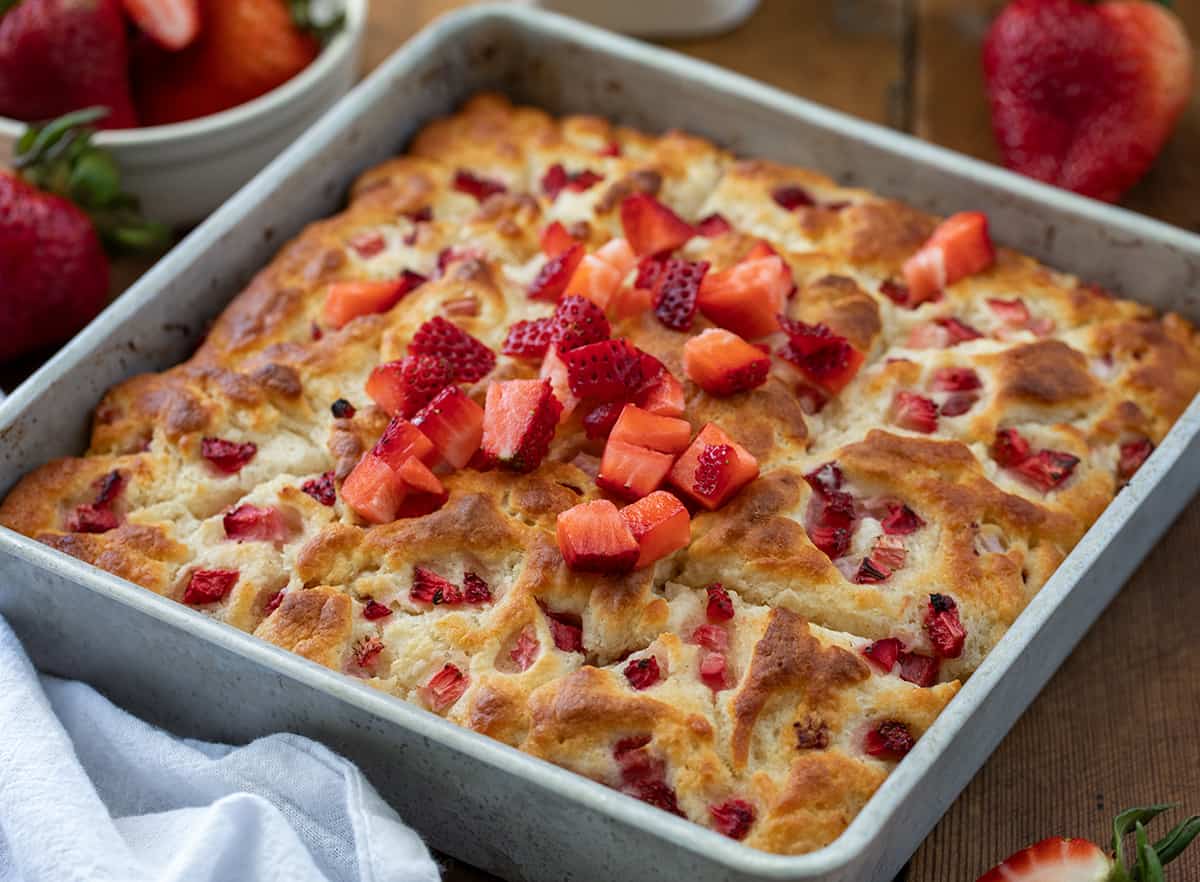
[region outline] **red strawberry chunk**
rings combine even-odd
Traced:
[[[544,610],[555,647],[564,652],[570,652],[585,653],[581,618],[569,613]]]
[[[709,806],[709,813],[716,831],[735,840],[743,840],[756,820],[756,813],[753,805],[743,799],[730,799],[718,805]]]
[[[423,690],[424,696],[431,709],[438,713],[443,713],[455,704],[465,692],[469,685],[469,677],[453,664],[448,663],[430,679]]]
[[[458,191],[474,197],[477,201],[482,202],[494,194],[507,192],[507,188],[503,183],[486,178],[480,177],[467,170],[460,169],[455,172],[453,180],[453,188]]]
[[[663,810],[682,817],[684,813],[679,807],[675,791],[665,780],[665,765],[662,760],[652,755],[646,748],[650,741],[650,735],[622,739],[615,745],[613,756],[620,770],[621,780],[620,791]]]
[[[386,246],[386,242],[383,236],[377,231],[368,231],[358,234],[349,241],[349,246],[360,258],[368,259],[382,252]]]
[[[706,445],[698,457],[696,469],[694,473],[694,487],[699,494],[709,496],[715,495],[718,491],[732,461],[733,449],[730,445]]]
[[[434,605],[455,605],[461,603],[463,598],[462,593],[456,585],[443,577],[424,567],[414,567],[410,596],[414,602],[427,603]]]
[[[116,513],[106,507],[102,507],[89,503],[77,506],[67,520],[67,528],[70,532],[100,534],[115,529],[119,526],[119,519]]]
[[[716,624],[707,623],[697,627],[691,635],[690,642],[714,652],[723,652],[727,650],[729,645],[729,635],[725,628]]]
[[[869,556],[875,564],[892,572],[904,566],[908,554],[902,538],[895,536],[885,535],[877,537]]]
[[[908,506],[902,503],[889,503],[887,507],[887,514],[881,521],[881,527],[886,535],[897,536],[909,535],[925,525],[924,521]]]
[[[706,274],[697,296],[698,310],[714,323],[747,339],[756,339],[775,332],[779,327],[779,316],[783,311],[787,298],[795,286],[791,270],[780,257],[773,254],[753,259],[746,259],[723,271]]]
[[[900,391],[894,397],[891,408],[891,419],[893,423],[902,428],[922,433],[932,433],[937,429],[938,407],[931,399],[912,392]]]
[[[1032,452],[1029,442],[1015,429],[1004,429],[997,432],[991,448],[991,456],[1001,467],[1008,468],[1014,467],[1028,459]]]
[[[952,346],[962,342],[966,342],[984,337],[981,332],[954,317],[934,319],[934,323],[949,334],[949,341],[947,345]]]
[[[546,353],[550,344],[551,317],[532,320],[520,320],[511,325],[501,349],[502,353],[511,357],[522,358],[541,359]]]
[[[532,628],[526,627],[519,634],[509,655],[510,660],[514,663],[519,671],[526,671],[536,659],[540,651],[540,644]]]
[[[583,244],[574,244],[555,256],[548,258],[526,292],[531,299],[553,301],[560,298],[567,289],[568,285],[586,254]]]
[[[626,573],[633,569],[640,557],[640,548],[632,533],[614,504],[606,499],[579,504],[559,514],[556,525],[557,543],[568,568],[576,571],[618,575]]]
[[[670,482],[697,503],[710,510],[717,509],[742,488],[757,477],[759,472],[757,460],[743,447],[737,443],[715,424],[710,423],[703,427],[686,451],[679,457],[669,475]]]
[[[976,393],[955,393],[946,397],[939,408],[939,412],[942,416],[951,417],[959,416],[969,411],[980,398]]]
[[[216,438],[206,437],[201,441],[201,455],[218,471],[225,474],[236,474],[253,459],[257,451],[257,446],[252,442],[238,443]]]
[[[269,598],[264,606],[263,613],[263,617],[268,617],[276,610],[280,607],[285,597],[286,592],[281,589]]]
[[[368,599],[363,609],[363,617],[370,621],[375,621],[392,615],[393,611],[387,606],[378,602],[373,599]]]
[[[488,388],[483,417],[481,447],[488,464],[497,464],[511,471],[530,472],[538,467],[548,452],[562,412],[562,406],[554,395],[549,380],[530,380],[495,381]]]
[[[771,193],[772,199],[786,211],[793,211],[797,208],[815,206],[816,202],[806,189],[797,185],[785,185],[774,188]]]
[[[883,673],[890,673],[898,660],[903,648],[902,642],[896,638],[887,638],[871,643],[863,649],[863,656]]]
[[[648,448],[610,438],[606,444],[596,482],[600,488],[626,499],[633,500],[641,499],[659,488],[674,464],[674,456],[655,451]]]
[[[941,658],[958,658],[962,653],[967,633],[961,622],[955,601],[947,595],[934,593],[930,595],[928,608],[923,625],[937,656]]]
[[[660,668],[655,655],[632,660],[624,668],[623,673],[633,689],[640,691],[647,689],[656,684],[661,678]]]
[[[580,399],[571,391],[567,367],[556,347],[552,346],[547,352],[539,372],[539,377],[549,382],[554,396],[562,404],[562,412],[560,416],[560,422],[570,417],[580,403]]]
[[[718,213],[714,213],[707,216],[698,222],[696,229],[698,235],[708,238],[713,238],[731,231],[732,227],[724,217]]]
[[[272,507],[260,507],[250,504],[244,504],[224,514],[223,525],[227,538],[240,542],[253,541],[281,542],[287,539],[291,532],[279,510]]]
[[[364,520],[376,524],[388,523],[396,519],[407,494],[407,486],[392,467],[372,452],[367,452],[343,482],[342,495],[347,505]]]
[[[433,355],[408,355],[402,359],[382,364],[373,369],[365,385],[365,391],[377,405],[392,417],[411,418],[455,379],[455,371],[447,361]]]
[[[779,315],[779,322],[790,340],[777,352],[780,356],[794,365],[812,382],[831,394],[835,394],[851,381],[865,360],[865,356],[851,345],[845,338],[836,334],[823,324],[811,325]]]
[[[361,668],[369,668],[373,665],[385,648],[381,639],[376,636],[371,636],[362,639],[355,644],[352,651],[355,662]]]
[[[952,216],[941,223],[920,250],[905,262],[903,272],[914,303],[921,303],[963,278],[983,271],[993,263],[995,254],[988,231],[987,217],[979,212],[962,212]]]
[[[580,398],[601,401],[616,401],[625,399],[630,390],[640,389],[646,379],[641,351],[624,339],[602,341],[585,345],[560,355],[567,368],[569,386],[572,393]]]
[[[579,243],[566,229],[560,221],[554,221],[545,228],[540,238],[540,247],[544,254],[550,258],[557,257]]]
[[[684,369],[687,376],[710,395],[724,397],[751,390],[765,383],[771,366],[769,357],[759,349],[728,330],[709,328],[687,341],[684,347]]]
[[[420,429],[406,420],[398,417],[391,420],[373,449],[370,453],[393,470],[397,470],[411,457],[428,462],[434,451],[433,445]],[[345,495],[345,485],[342,493]]]
[[[486,376],[495,366],[496,356],[487,346],[457,326],[439,315],[425,322],[418,330],[409,345],[410,354],[437,356],[450,364],[457,381],[474,383]]]
[[[948,392],[972,391],[982,388],[982,382],[976,371],[970,368],[952,367],[946,367],[935,370],[931,378],[930,387],[933,391]]]
[[[710,264],[706,261],[695,262],[672,258],[666,261],[655,287],[653,305],[656,316],[663,325],[674,330],[683,331],[690,329],[697,309],[698,293]]]
[[[902,652],[899,659],[901,679],[926,689],[936,684],[938,680],[940,665],[939,659],[915,653]]]
[[[909,289],[904,285],[891,280],[886,280],[880,284],[880,293],[887,297],[898,306],[914,308],[920,304],[913,303]]]
[[[829,462],[822,465],[804,476],[806,481],[815,492],[827,494],[841,489],[844,481],[844,476],[837,464],[833,462]]]
[[[618,421],[621,411],[625,405],[620,401],[600,403],[586,413],[582,420],[586,437],[593,440],[608,437]]]
[[[731,597],[726,589],[719,583],[714,583],[706,588],[707,597],[706,616],[710,622],[722,622],[734,618],[735,612]]]
[[[121,495],[128,481],[120,471],[115,470],[108,473],[94,483],[97,493],[93,504],[99,507],[110,506]]]
[[[598,156],[609,157],[618,157],[622,155],[622,149],[620,143],[616,141],[611,141],[598,151]]]
[[[637,272],[634,283],[635,288],[652,291],[656,289],[660,278],[664,271],[666,263],[665,259],[652,256],[645,256],[637,263]]]
[[[457,386],[447,386],[414,417],[413,422],[428,439],[444,461],[454,468],[460,469],[466,466],[479,448],[483,437],[484,410]]]
[[[326,324],[336,329],[341,328],[355,318],[366,315],[387,312],[408,294],[427,280],[420,274],[405,270],[399,278],[387,280],[343,281],[333,283],[329,288],[323,307],[322,318]]]
[[[1131,478],[1151,454],[1154,448],[1153,444],[1147,437],[1132,441],[1123,443],[1119,446],[1119,454],[1117,474],[1120,480],[1127,481]]]
[[[694,234],[694,229],[667,207],[651,196],[643,193],[636,193],[623,200],[620,207],[620,217],[626,239],[637,255],[658,255],[673,251],[686,243]]]
[[[663,370],[652,380],[644,384],[634,398],[634,403],[647,412],[667,417],[682,417],[685,411],[685,396],[683,386],[670,372]]]
[[[569,295],[559,300],[549,324],[549,343],[557,346],[560,352],[567,352],[588,344],[609,340],[611,329],[603,310],[592,301],[579,295]]]
[[[686,508],[674,495],[665,491],[656,491],[622,509],[620,514],[639,546],[639,556],[634,568],[639,569],[646,567],[688,545],[690,541],[690,517]]]
[[[603,176],[587,169],[568,174],[562,164],[556,163],[549,168],[543,175],[540,182],[543,191],[551,201],[555,200],[561,191],[568,188],[576,192],[583,192],[603,180]]]
[[[870,755],[889,760],[900,760],[914,747],[915,740],[906,724],[895,721],[884,721],[866,734],[865,750]]]
[[[409,489],[417,493],[429,494],[435,496],[445,496],[445,489],[438,477],[420,460],[415,457],[409,457],[396,472],[399,478],[405,482]]]
[[[1014,328],[1023,328],[1030,322],[1031,316],[1030,312],[1023,300],[1019,299],[1012,300],[988,299],[986,304],[1001,322]]]
[[[493,598],[489,584],[476,573],[468,571],[464,573],[463,584],[463,597],[465,602],[469,604],[482,604],[492,602]]]
[[[1041,450],[1014,467],[1016,474],[1045,493],[1057,488],[1070,478],[1079,462],[1079,458],[1068,453],[1052,450]]]
[[[708,652],[703,657],[700,664],[699,672],[701,681],[714,691],[721,691],[727,688],[727,658],[722,652]]]
[[[238,570],[216,569],[212,570],[197,570],[192,573],[184,593],[183,602],[188,605],[204,605],[220,601],[228,595],[238,580],[239,574]]]
[[[856,584],[873,584],[885,581],[892,575],[892,570],[879,561],[869,556],[863,559],[853,579]]]
[[[642,409],[632,404],[624,404],[621,409],[617,420],[611,431],[610,439],[639,445],[664,453],[678,454],[688,447],[691,437],[691,426],[686,420],[658,415]]]

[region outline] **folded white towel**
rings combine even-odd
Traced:
[[[353,764],[308,739],[288,734],[273,735],[239,747],[176,738],[125,713],[86,685],[37,675],[8,624],[0,618],[0,881],[5,882],[404,882],[436,882],[440,874],[426,847],[383,801]]]

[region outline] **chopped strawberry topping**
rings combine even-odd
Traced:
[[[833,462],[828,462],[820,466],[804,476],[805,480],[815,492],[828,494],[841,489],[844,481],[844,476],[837,464]]]
[[[455,605],[462,602],[462,593],[456,585],[443,577],[424,567],[418,566],[414,568],[410,596],[413,601],[438,605]]]
[[[921,304],[912,302],[912,298],[909,289],[904,285],[889,279],[881,283],[880,288],[880,293],[887,297],[897,305],[900,306],[914,309]],[[936,296],[929,299],[938,299]]]
[[[707,652],[702,659],[699,668],[700,680],[714,691],[721,691],[727,688],[726,678],[727,668],[727,660],[725,654],[718,652]]]
[[[974,328],[954,317],[934,319],[935,324],[949,334],[949,341],[947,345],[952,346],[960,343],[982,338],[982,334]]]
[[[709,813],[716,831],[735,840],[743,840],[755,821],[756,813],[753,805],[743,799],[730,799],[718,805],[709,806]]]
[[[775,332],[779,327],[779,315],[783,310],[789,293],[794,287],[792,272],[780,257],[773,255],[758,258],[746,259],[723,271],[706,274],[697,297],[699,311],[716,324],[748,339],[755,339]]]
[[[669,475],[670,482],[696,502],[710,510],[718,508],[747,484],[756,478],[759,472],[757,460],[743,447],[737,443],[715,424],[710,423],[703,427],[686,451],[679,457]]]
[[[449,363],[457,381],[474,383],[486,376],[495,366],[496,356],[487,346],[454,324],[438,315],[421,325],[411,341],[409,349],[412,354],[437,356]]]
[[[526,292],[531,299],[554,301],[563,295],[586,254],[583,244],[574,244],[555,256],[548,258]]]
[[[271,596],[264,606],[263,613],[264,617],[268,617],[279,608],[283,601],[285,596],[285,591],[281,589]]]
[[[463,574],[463,597],[465,602],[469,604],[482,604],[492,602],[493,598],[489,584],[484,579],[474,572],[468,571]]]
[[[695,629],[689,641],[710,651],[723,652],[728,649],[729,641],[729,635],[725,628],[716,624],[707,623],[699,626]]]
[[[610,438],[606,444],[596,482],[599,487],[614,494],[630,500],[640,499],[657,490],[673,466],[676,457],[637,445]]]
[[[544,254],[550,258],[557,257],[579,243],[568,232],[561,222],[555,221],[546,227],[540,238],[540,246]]]
[[[460,469],[465,467],[479,448],[482,440],[485,411],[457,386],[447,386],[413,418],[413,422],[429,440],[443,460],[454,468]]]
[[[434,398],[440,392],[455,380],[455,372],[450,363],[440,357],[419,354],[406,356],[402,359],[382,364],[373,369],[365,384],[365,390],[370,398],[382,409],[392,417],[411,418]]]
[[[681,817],[685,814],[680,809],[675,791],[665,780],[665,766],[662,760],[652,756],[646,748],[650,741],[650,736],[637,736],[620,740],[614,748],[614,759],[620,768],[621,778],[620,791],[651,805]]]
[[[291,532],[279,511],[271,507],[260,507],[249,504],[244,504],[224,514],[223,525],[227,538],[238,541],[259,541],[280,542],[285,540]]]
[[[881,521],[881,526],[885,534],[898,536],[909,535],[925,525],[924,521],[908,506],[902,503],[889,503],[887,507],[887,514]]]
[[[639,556],[635,568],[639,569],[650,565],[682,548],[686,547],[690,540],[690,517],[684,505],[677,497],[666,491],[656,491],[622,509],[620,513],[639,547]]]
[[[931,399],[912,392],[901,391],[896,393],[891,406],[891,418],[893,423],[902,428],[922,433],[931,433],[937,429],[938,407]]]
[[[553,202],[564,188],[577,192],[582,192],[587,190],[604,179],[602,175],[586,169],[571,173],[567,173],[561,164],[556,163],[545,172],[541,180],[541,186],[544,192]]]
[[[902,538],[895,536],[884,535],[877,537],[870,553],[870,558],[877,567],[892,572],[904,566],[908,554]]]
[[[443,713],[455,704],[465,692],[469,685],[469,678],[454,664],[448,663],[430,679],[424,688],[424,695],[431,708],[438,713]]]
[[[572,294],[560,299],[550,320],[548,343],[557,346],[560,352],[567,352],[588,344],[600,342],[610,338],[611,328],[603,310],[588,298]]]
[[[561,651],[585,653],[581,619],[577,616],[569,613],[544,610],[555,647]]]
[[[352,419],[357,413],[356,409],[350,402],[343,398],[338,398],[331,404],[331,412],[334,417],[338,419]]]
[[[691,437],[691,426],[686,420],[658,415],[642,409],[632,404],[624,404],[619,412],[619,417],[612,428],[610,439],[636,444],[665,453],[678,454],[688,447]]]
[[[718,213],[714,213],[707,216],[698,222],[696,229],[698,235],[708,238],[713,238],[731,231],[732,227],[724,217]]]
[[[1142,438],[1138,440],[1122,443],[1119,448],[1119,456],[1117,474],[1120,480],[1127,481],[1131,478],[1151,454],[1154,448],[1153,442],[1146,438]]]
[[[854,502],[850,494],[840,490],[843,481],[841,472],[835,464],[828,463],[804,477],[815,491],[808,508],[806,528],[810,539],[814,545],[832,560],[840,558],[848,551],[856,523]]]
[[[568,568],[577,571],[619,575],[633,570],[640,556],[640,547],[615,505],[606,499],[581,503],[559,514],[556,525],[557,543]]]
[[[396,519],[407,494],[407,486],[388,463],[372,452],[367,452],[343,482],[342,495],[347,505],[364,520],[376,524],[387,523]]]
[[[593,440],[608,437],[618,421],[621,411],[625,406],[621,401],[599,403],[589,411],[582,419],[586,437]]]
[[[684,369],[687,376],[709,394],[718,397],[725,397],[751,390],[765,383],[771,366],[770,359],[759,349],[728,330],[709,328],[687,341],[684,347]]]
[[[939,411],[942,416],[951,417],[959,416],[969,411],[979,400],[979,396],[973,393],[956,393],[948,396],[939,407]]]
[[[698,457],[696,469],[694,473],[694,488],[699,495],[710,496],[716,495],[732,461],[733,455],[733,448],[728,445],[706,445]]]
[[[835,394],[851,381],[866,358],[844,338],[834,333],[823,324],[810,325],[779,315],[779,321],[790,341],[777,351],[780,356],[794,365],[811,381],[830,393]]]
[[[1080,461],[1078,457],[1064,452],[1052,450],[1041,450],[1014,467],[1014,472],[1045,493],[1058,487],[1071,477],[1076,466]]]
[[[620,157],[622,154],[622,149],[620,143],[616,141],[611,141],[598,151],[598,156],[609,157]]]
[[[714,583],[706,588],[707,597],[706,616],[710,622],[717,622],[728,621],[734,617],[735,612],[731,597],[726,589],[719,583]]]
[[[1000,321],[1014,328],[1024,327],[1031,319],[1030,311],[1022,299],[1016,299],[1011,301],[999,299],[987,299],[987,305]]]
[[[504,184],[490,179],[479,177],[468,171],[460,169],[455,172],[453,180],[453,186],[455,190],[474,197],[477,201],[482,202],[494,194],[507,192],[507,188]]]
[[[525,671],[531,666],[538,656],[540,649],[540,644],[532,628],[526,627],[519,634],[509,655],[510,660],[514,663],[519,671]]]
[[[666,261],[655,285],[653,304],[656,316],[663,325],[674,330],[683,331],[690,329],[697,309],[698,293],[710,264],[706,261],[696,262],[673,258]]]
[[[539,378],[550,383],[553,394],[563,407],[560,416],[560,422],[570,417],[580,403],[580,399],[571,391],[568,368],[557,348],[552,346],[547,352],[539,372]]]
[[[562,412],[562,406],[553,393],[550,382],[545,380],[512,380],[492,383],[488,388],[483,417],[481,447],[488,464],[497,464],[512,471],[529,472],[537,468],[548,452]]]
[[[363,259],[368,259],[382,252],[386,246],[386,242],[383,236],[377,231],[366,231],[355,236],[348,243],[351,249]]]
[[[367,620],[374,621],[390,616],[393,612],[389,607],[372,599],[368,599],[363,609],[363,615]]]
[[[991,456],[1001,467],[1008,468],[1014,467],[1028,459],[1031,454],[1031,448],[1029,442],[1015,429],[1004,429],[997,432],[991,448]]]
[[[924,628],[938,657],[945,658],[958,658],[961,654],[965,643],[966,631],[961,622],[955,601],[947,595],[934,593],[930,595],[928,610],[924,620]]]
[[[378,636],[370,636],[359,641],[353,648],[353,654],[356,664],[364,669],[372,666],[384,649],[384,644]]]
[[[671,417],[682,417],[685,411],[685,396],[682,384],[668,371],[662,370],[652,379],[644,383],[633,399],[635,404],[650,413]]]
[[[117,514],[107,507],[102,507],[89,503],[78,505],[67,519],[67,528],[70,532],[100,534],[117,528],[120,522]]]
[[[659,280],[663,273],[666,260],[650,255],[642,258],[637,265],[637,273],[634,283],[635,288],[652,291],[656,289]]]
[[[207,437],[201,441],[201,454],[217,471],[227,474],[236,474],[253,459],[257,451],[257,447],[253,442],[237,443],[217,438]]]
[[[624,339],[617,339],[588,344],[561,354],[567,368],[569,386],[572,393],[580,398],[601,401],[623,401],[631,390],[640,389],[648,379],[641,351]]]
[[[816,202],[805,189],[797,185],[784,185],[775,188],[771,193],[771,197],[779,206],[788,211],[793,211],[797,208],[815,206]]]
[[[424,276],[405,269],[399,278],[380,281],[341,281],[330,285],[323,308],[322,318],[325,323],[336,329],[361,316],[386,312],[427,280]]]
[[[598,253],[585,255],[565,286],[567,291],[590,300],[603,310],[607,310],[611,302],[618,292],[623,278],[621,270],[603,258]]]
[[[901,679],[926,689],[936,684],[938,680],[940,664],[939,659],[915,653],[902,652],[899,659]]]
[[[656,684],[662,678],[656,656],[649,656],[644,658],[631,660],[624,669],[623,673],[634,690],[642,691]]]
[[[638,256],[662,254],[673,251],[686,243],[694,234],[694,229],[667,207],[651,196],[643,193],[636,193],[623,200],[620,207],[620,217],[626,239]]]
[[[936,369],[932,375],[930,385],[932,390],[940,392],[948,392],[971,391],[982,388],[982,382],[976,371],[970,368],[950,367]]]
[[[886,638],[872,643],[863,649],[863,653],[867,660],[884,673],[891,672],[903,650],[903,643],[898,638]]]
[[[989,235],[987,217],[979,212],[962,212],[952,216],[941,223],[920,250],[905,262],[903,269],[906,282],[915,303],[923,302],[961,279],[982,271],[993,263],[995,254]]]
[[[399,469],[410,456],[425,461],[430,458],[434,450],[432,443],[415,425],[401,418],[393,418],[370,453],[394,470]]]
[[[858,571],[854,575],[853,581],[857,584],[873,584],[885,581],[892,575],[892,570],[880,562],[868,556],[861,561]]]
[[[512,357],[521,358],[542,359],[550,346],[550,333],[551,319],[546,317],[533,320],[520,320],[511,325],[501,349],[502,353]]]
[[[238,580],[240,573],[236,570],[217,569],[213,570],[197,570],[192,573],[184,593],[183,602],[188,605],[203,605],[218,602],[228,595]]]
[[[445,489],[440,480],[422,461],[415,457],[410,456],[396,471],[397,475],[407,486],[411,490],[417,493],[428,494],[439,497],[445,496]]]
[[[866,735],[865,750],[869,755],[892,760],[900,760],[915,746],[915,740],[906,724],[895,721],[884,721]]]

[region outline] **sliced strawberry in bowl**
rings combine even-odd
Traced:
[[[496,464],[513,471],[526,472],[536,469],[547,453],[563,408],[554,395],[549,380],[512,380],[492,383],[488,388],[484,411],[481,448],[488,463]]]
[[[438,315],[420,325],[409,346],[410,353],[435,356],[447,362],[453,370],[456,381],[471,383],[479,381],[494,368],[496,361],[495,353],[483,343],[453,323]]]
[[[900,391],[894,396],[890,412],[890,417],[893,424],[911,431],[928,434],[937,430],[938,412],[938,405],[929,398],[907,391]]]
[[[723,271],[705,275],[698,294],[697,303],[700,312],[712,322],[747,339],[756,339],[775,332],[779,327],[778,315],[782,313],[789,293],[795,287],[791,271],[779,256],[771,255],[765,257],[743,261]]]
[[[123,0],[124,8],[136,25],[156,43],[171,52],[182,50],[194,41],[200,32],[200,13],[198,0]]]
[[[728,663],[726,655],[721,652],[707,652],[702,657],[699,668],[699,675],[702,682],[715,692],[724,691],[728,686]]]
[[[786,211],[794,211],[799,208],[816,206],[816,202],[806,189],[798,185],[782,185],[771,190],[771,197],[774,202]]]
[[[695,233],[692,227],[667,207],[653,197],[643,193],[636,193],[622,200],[620,208],[620,217],[626,240],[638,255],[657,255],[673,251],[686,243]]]
[[[686,420],[655,414],[631,404],[624,404],[609,436],[611,440],[637,444],[662,453],[677,454],[687,448],[691,439],[691,426]]]
[[[706,617],[709,622],[722,622],[732,620],[735,615],[735,609],[729,592],[719,583],[714,583],[706,587],[707,602],[706,607]]]
[[[619,270],[610,263],[595,254],[588,254],[581,261],[569,281],[565,289],[569,293],[578,295],[591,301],[603,310],[607,310],[621,286],[622,276]]]
[[[940,670],[940,659],[917,653],[901,652],[899,659],[899,675],[901,679],[926,689],[937,684]]]
[[[308,480],[302,486],[300,490],[321,504],[330,507],[336,503],[337,491],[334,472],[328,471],[316,478]]]
[[[745,838],[756,819],[755,806],[743,799],[730,799],[718,805],[709,806],[709,813],[716,831],[735,840],[741,840]]]
[[[710,510],[717,509],[758,476],[759,470],[757,460],[745,449],[714,423],[709,423],[702,428],[692,443],[676,462],[669,475],[669,482],[698,504]]]
[[[586,253],[582,244],[573,244],[560,253],[547,259],[538,274],[530,285],[527,293],[530,298],[537,300],[556,301],[566,292],[568,285],[584,258]]]
[[[1022,299],[1008,300],[991,298],[986,301],[989,308],[1000,322],[1013,328],[1023,328],[1031,321],[1031,313]]]
[[[923,519],[907,505],[902,503],[890,503],[885,517],[881,518],[881,526],[885,535],[893,535],[897,536],[910,535],[925,525]]]
[[[560,422],[568,418],[580,404],[580,399],[571,390],[568,367],[556,347],[551,346],[547,352],[539,372],[539,378],[550,383],[555,398],[560,402],[562,409],[560,416]]]
[[[905,262],[903,269],[911,303],[918,304],[936,295],[959,280],[987,269],[994,262],[995,252],[989,236],[987,216],[979,212],[960,212],[943,221],[924,245]]]
[[[698,295],[709,266],[707,261],[696,262],[672,258],[666,261],[654,287],[653,307],[656,316],[662,324],[674,330],[684,331],[690,329],[697,309]]]
[[[620,514],[639,546],[639,556],[634,568],[640,569],[648,566],[684,547],[690,542],[690,517],[684,504],[670,492],[656,491],[621,509]]]
[[[765,384],[770,368],[770,358],[761,350],[730,331],[717,328],[710,328],[689,339],[684,346],[684,369],[687,376],[710,395],[724,397],[751,390]]]
[[[626,499],[633,500],[641,499],[657,489],[662,484],[674,463],[674,456],[658,452],[648,448],[610,438],[606,444],[596,482],[602,489]]]
[[[558,515],[556,529],[558,546],[569,569],[577,571],[616,575],[627,573],[635,567],[640,555],[639,545],[614,504],[606,499],[579,504]]]
[[[445,360],[431,355],[409,355],[399,360],[382,364],[373,369],[365,385],[365,391],[380,408],[393,417],[411,418],[454,380],[454,370]]]
[[[796,366],[806,378],[831,394],[836,394],[852,380],[865,360],[865,356],[849,343],[847,339],[835,333],[823,324],[811,325],[779,315],[779,322],[789,341],[777,352],[781,357]]]
[[[456,386],[448,386],[436,396],[413,418],[413,422],[429,440],[443,460],[456,469],[464,469],[480,446],[483,432],[484,410]]]

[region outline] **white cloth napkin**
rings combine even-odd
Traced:
[[[0,619],[0,882],[372,882],[437,882],[440,873],[423,843],[382,800],[353,764],[308,739],[288,734],[273,735],[239,747],[176,738],[125,713],[88,686],[37,674],[7,623]]]

